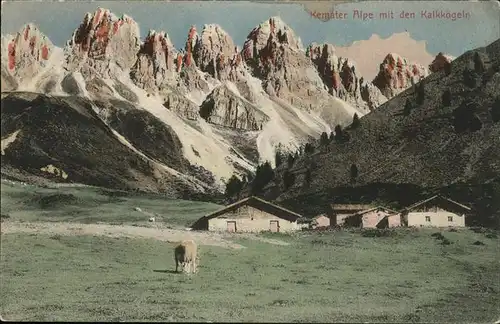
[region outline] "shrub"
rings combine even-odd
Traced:
[[[489,233],[485,235],[486,237],[487,238],[494,239],[498,238],[497,234],[495,233]]]
[[[482,246],[486,245],[482,242],[480,241],[476,241],[472,244],[475,245],[484,245]]]
[[[446,238],[443,238],[441,244],[444,245],[448,245],[452,244],[452,242]]]
[[[431,234],[431,236],[439,240],[440,240],[444,239],[444,236],[439,232],[434,232],[436,233]]]
[[[361,236],[366,237],[388,237],[397,236],[398,234],[397,230],[391,229],[373,229],[369,228],[367,229],[362,229],[361,232]]]

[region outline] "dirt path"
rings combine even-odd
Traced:
[[[95,235],[111,237],[150,238],[171,243],[175,243],[185,239],[193,239],[201,245],[210,245],[238,249],[245,248],[244,246],[225,240],[220,234],[211,232],[196,232],[181,230],[162,228],[160,224],[153,227],[144,227],[125,225],[93,224],[65,223],[61,222],[53,223],[39,222],[35,223],[4,221],[1,225],[1,234],[18,233],[36,233],[54,235],[54,234],[65,235]]]

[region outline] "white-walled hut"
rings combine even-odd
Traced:
[[[227,206],[217,211],[202,217],[191,226],[193,230],[225,231],[228,232],[259,232],[263,231],[280,232],[287,232],[299,230],[303,227],[297,221],[304,218],[299,214],[255,196],[251,196]]]
[[[471,208],[441,195],[436,195],[405,208],[401,213],[401,220],[403,224],[407,226],[428,227],[465,227],[465,216],[471,212]]]

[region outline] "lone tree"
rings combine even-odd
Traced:
[[[496,101],[493,104],[490,110],[490,113],[492,117],[493,122],[499,122],[500,120],[500,97],[497,97]]]
[[[239,178],[234,175],[232,175],[226,184],[225,195],[228,199],[233,197],[236,195],[239,200],[239,195],[243,187],[243,183]]]
[[[355,181],[358,176],[358,169],[356,165],[354,164],[352,164],[350,168],[350,177],[352,182],[356,182]]]
[[[283,175],[283,181],[285,190],[288,190],[294,184],[295,180],[295,174],[291,172],[288,170],[286,170]]]
[[[403,113],[406,117],[407,116],[410,114],[413,107],[412,108],[412,104],[409,98],[407,98],[405,104],[403,111]]]
[[[359,117],[356,112],[353,116],[353,120],[351,125],[353,129],[354,128],[357,128],[361,125]]]
[[[334,132],[332,131],[331,133],[330,131],[329,140],[331,142],[334,140],[335,136]]]
[[[443,92],[442,97],[442,102],[443,106],[447,107],[451,105],[451,94],[450,90],[447,90]]]
[[[420,83],[416,85],[416,103],[419,105],[423,104],[425,99],[425,88],[424,83],[422,80]]]
[[[474,68],[475,72],[479,73],[483,73],[486,69],[485,65],[483,60],[478,52],[476,52],[475,51],[473,60],[474,62]]]

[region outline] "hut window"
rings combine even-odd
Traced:
[[[449,222],[453,222],[453,216],[448,216],[448,220]]]
[[[430,222],[431,221],[430,216],[425,216],[425,220],[426,222]]]

